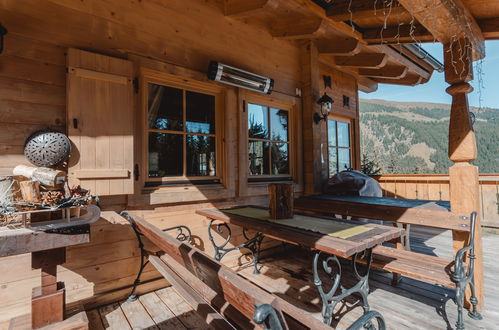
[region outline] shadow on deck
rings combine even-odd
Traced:
[[[404,277],[396,288],[391,285],[391,274],[373,269],[371,273],[369,302],[372,309],[379,311],[385,318],[388,329],[453,329],[456,319],[456,306],[452,299],[454,294],[452,290],[410,278]],[[140,297],[134,304],[127,303],[113,304],[89,311],[89,318],[94,328],[175,329],[203,329],[209,327],[170,287]],[[321,303],[316,289],[313,284],[312,263],[312,253],[294,246],[284,245],[270,256],[262,260],[261,275],[254,275],[252,265],[246,265],[234,268],[238,273],[264,289],[311,313],[316,317],[320,318]],[[499,290],[494,280],[499,272],[499,264],[494,261],[499,255],[499,236],[491,234],[484,233],[483,238],[485,265],[485,308],[482,321],[475,321],[465,316],[465,329],[499,329]],[[450,231],[414,226],[411,235],[411,244],[414,251],[445,257],[452,257],[451,235]],[[362,312],[358,298],[353,296],[337,309],[342,323],[333,322],[340,329],[344,328],[342,324],[351,324]],[[342,262],[347,287],[352,274],[349,262]]]

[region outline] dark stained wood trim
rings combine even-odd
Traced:
[[[341,201],[330,199],[325,194],[324,196],[308,197],[301,197],[295,201],[295,210],[309,214],[313,214],[332,215],[337,214],[347,216],[366,218],[397,222],[409,224],[421,225],[453,230],[469,232],[469,219],[465,219],[461,216],[448,211],[423,208],[411,208],[388,205],[380,205]]]

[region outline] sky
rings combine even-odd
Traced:
[[[371,93],[366,93],[360,92],[360,97],[368,99],[380,99],[393,101],[412,102],[451,103],[451,96],[444,91],[449,86],[444,79],[444,73],[434,72],[430,80],[425,84],[414,86],[402,86],[383,84],[378,84],[378,91]],[[469,105],[479,107],[481,98],[481,107],[499,108],[499,41],[493,41],[486,41],[486,56],[481,65],[482,69],[482,81],[481,96],[480,98],[479,79],[479,71],[476,66],[478,62],[475,62],[474,79],[471,83],[474,88],[473,92],[469,94]],[[439,42],[434,44],[422,44],[422,47],[426,50],[443,64],[443,48]]]

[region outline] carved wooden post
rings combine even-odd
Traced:
[[[467,215],[474,211],[480,214],[479,193],[479,176],[478,167],[471,165],[470,162],[476,159],[477,155],[476,139],[469,113],[467,94],[473,90],[469,83],[473,79],[472,52],[469,41],[465,39],[460,39],[444,46],[445,79],[451,86],[446,90],[452,97],[452,103],[450,116],[448,153],[450,160],[455,163],[449,169],[451,211],[458,214]],[[479,310],[483,305],[483,257],[481,227],[479,214],[477,221],[477,227],[475,239],[475,253],[477,258],[475,262],[475,274],[476,294],[479,301]],[[455,252],[467,243],[469,234],[465,232],[453,231],[453,247]],[[466,299],[468,304],[469,294]]]

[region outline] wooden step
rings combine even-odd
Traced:
[[[441,285],[452,288],[455,287],[455,283],[450,280],[450,268],[453,264],[453,260],[423,254],[384,246],[377,246],[373,251],[373,259],[372,266],[384,270]]]

